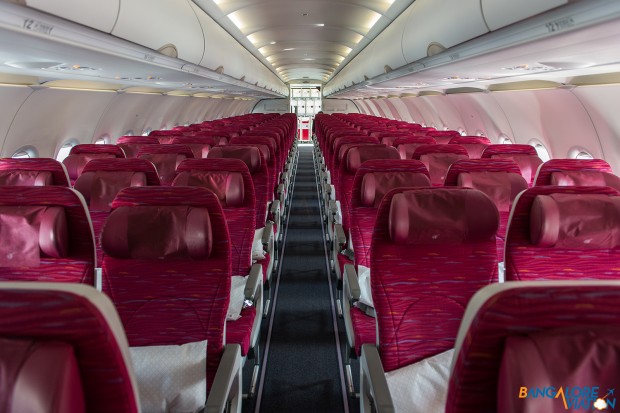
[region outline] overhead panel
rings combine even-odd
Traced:
[[[112,32],[120,7],[120,0],[56,0],[52,1],[48,0],[26,0],[24,3],[28,6],[84,25],[108,33]]]

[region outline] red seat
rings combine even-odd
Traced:
[[[612,393],[620,377],[617,369],[618,359],[620,315],[619,310],[620,286],[617,281],[557,281],[541,282],[504,283],[486,287],[473,297],[467,309],[458,335],[446,403],[446,413],[511,412],[566,412],[564,400],[574,406],[584,406],[584,411],[596,411],[593,405],[596,399],[604,399],[615,403],[617,396]],[[569,389],[587,390],[590,396],[594,387],[598,387],[598,395],[591,400],[578,396],[574,398],[568,396]],[[550,393],[543,391],[537,397],[528,395],[551,385]],[[609,405],[604,411],[613,411]],[[527,389],[522,397],[523,387]]]
[[[173,186],[197,186],[211,190],[218,198],[223,210],[231,243],[232,276],[245,277],[253,270],[263,271],[260,263],[257,268],[252,268],[252,247],[255,231],[255,199],[253,183],[247,166],[240,159],[202,159],[200,160],[186,160],[178,167],[178,174],[174,181]],[[237,343],[241,345],[242,355],[247,355],[250,347],[254,347],[258,338],[262,316],[262,293],[255,297],[255,305],[243,309],[240,314],[241,318],[237,320],[228,320],[226,335],[228,343]],[[262,285],[264,275],[259,279]]]
[[[209,151],[211,147],[218,145],[220,140],[217,138],[211,137],[189,136],[177,136],[172,139],[171,144],[184,145],[188,147],[192,150],[194,157],[198,159],[206,158]]]
[[[530,187],[532,186],[539,166],[544,162],[539,158],[535,148],[531,145],[513,144],[497,144],[488,146],[484,151],[481,157],[484,158],[507,158],[511,159],[517,163],[521,171],[522,176],[526,179]]]
[[[187,145],[169,144],[159,145],[143,145],[138,152],[136,157],[142,159],[149,161],[154,165],[157,171],[161,185],[167,186],[171,184],[176,174],[176,169],[180,163],[186,159],[195,157],[192,151]]]
[[[432,137],[436,140],[438,144],[448,144],[452,138],[459,137],[462,135],[458,131],[450,130],[431,130],[426,132],[426,136]]]
[[[457,144],[463,146],[467,150],[468,154],[471,159],[477,159],[481,158],[483,152],[491,143],[489,139],[485,137],[477,136],[458,136],[450,139],[449,144]]]
[[[125,158],[125,155],[121,148],[116,145],[88,144],[80,144],[72,147],[69,155],[62,161],[67,171],[72,185],[73,185],[82,172],[86,164],[93,159],[110,158]]]
[[[68,187],[70,186],[70,181],[66,170],[62,163],[50,158],[15,159],[11,158],[0,158],[0,186],[45,186],[50,185]]]
[[[393,146],[398,149],[401,159],[412,159],[413,154],[416,148],[422,145],[427,144],[436,144],[435,138],[423,136],[408,136],[406,137],[400,137],[395,140]]]
[[[497,261],[495,239],[498,222],[497,210],[491,201],[481,191],[465,188],[424,188],[418,189],[400,188],[387,193],[380,204],[372,239],[371,272],[371,288],[376,312],[377,344],[363,344],[361,362],[362,370],[361,403],[369,403],[369,387],[375,387],[374,379],[385,379],[383,374],[368,375],[370,371],[383,368],[384,372],[393,372],[453,348],[460,323],[470,298],[481,288],[497,281]],[[446,387],[449,367],[444,365]]]
[[[59,283],[10,283],[0,283],[0,369],[3,373],[0,383],[3,412],[54,412],[73,413],[84,412],[103,413],[114,412],[139,413],[137,387],[133,376],[126,337],[114,306],[106,296],[89,286]]]
[[[133,158],[137,157],[138,152],[142,146],[147,145],[160,144],[158,138],[154,136],[120,136],[116,142],[116,145],[120,147],[124,151],[126,158]]]
[[[142,159],[131,158],[127,159],[121,158],[117,159],[97,159],[90,162],[86,165],[81,176],[76,182],[74,188],[83,195],[90,213],[97,251],[97,261],[101,266],[102,258],[102,253],[100,241],[100,236],[103,225],[111,209],[111,204],[117,194],[121,189],[132,186],[160,186],[159,179],[152,163]]]
[[[113,210],[105,224],[102,235],[102,244],[104,251],[103,268],[103,289],[116,306],[127,335],[130,346],[178,345],[207,340],[207,388],[210,393],[214,379],[225,349],[225,322],[231,287],[231,266],[230,245],[225,217],[215,194],[203,188],[191,187],[131,187],[121,191],[112,203]]]
[[[0,281],[48,281],[81,283],[94,285],[94,271],[95,265],[94,242],[88,212],[82,198],[73,189],[51,186],[35,187],[12,186],[14,187],[0,187]]]
[[[553,159],[544,163],[540,166],[536,177],[534,186],[550,185],[565,186],[608,186],[620,190],[620,178],[614,174],[610,166],[606,161],[598,159]]]
[[[445,180],[444,186],[456,186],[473,188],[482,191],[493,201],[499,212],[500,221],[497,236],[497,249],[498,259],[501,264],[504,260],[504,248],[506,232],[511,209],[514,200],[520,192],[528,188],[528,184],[521,175],[517,164],[509,159],[474,159],[457,161],[451,165]]]
[[[443,186],[445,178],[451,164],[459,160],[465,159],[469,159],[467,151],[462,145],[438,144],[436,145],[422,145],[416,148],[412,156],[412,158],[423,162],[429,171],[431,182],[433,186]]]
[[[505,253],[506,280],[517,281],[542,280],[620,279],[620,269],[617,264],[620,253],[620,194],[614,189],[607,187],[572,187],[543,186],[531,188],[524,192],[515,200],[506,238]]]
[[[357,277],[351,280],[355,284],[354,289],[358,288],[359,281],[364,281],[368,278],[357,281],[360,274],[360,266],[370,269],[370,264],[372,233],[375,225],[377,210],[384,195],[393,189],[403,187],[427,187],[431,185],[426,168],[421,162],[413,160],[392,160],[376,159],[367,161],[357,170],[354,178],[351,198],[350,213],[350,227],[351,241],[354,253],[354,264]],[[375,319],[367,314],[365,310],[368,306],[372,307],[371,303],[364,302],[366,297],[361,297],[362,301],[356,302],[361,298],[352,296],[348,277],[343,277],[345,297],[350,298],[350,304],[357,302],[354,306],[345,304],[343,308],[349,348],[354,350],[354,354],[359,356],[362,343],[376,343],[376,332]],[[367,285],[359,287],[365,288],[364,293],[370,293]]]

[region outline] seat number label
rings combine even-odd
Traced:
[[[44,23],[31,19],[25,19],[23,24],[23,28],[33,31],[45,34],[49,34],[53,31],[54,26]]]

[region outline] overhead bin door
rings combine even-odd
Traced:
[[[440,49],[439,45],[448,48],[486,33],[488,29],[481,14],[480,0],[417,0],[413,5],[404,32],[402,45],[405,58],[409,63],[428,56],[430,48],[431,54]]]
[[[28,0],[24,3],[28,6],[81,24],[104,32],[110,33],[114,26],[120,5],[120,0],[56,0],[52,1],[48,0]]]
[[[518,1],[510,0],[481,0],[483,15],[490,29],[495,30],[513,23],[546,11],[561,5],[567,4],[569,0],[522,0]]]
[[[204,36],[197,17],[189,3],[185,1],[169,0],[159,0],[155,3],[151,0],[122,0],[117,23],[112,32],[113,35],[156,50],[162,50],[165,54],[174,56],[173,50],[176,49],[177,57],[191,63],[198,64],[202,58],[204,50]]]

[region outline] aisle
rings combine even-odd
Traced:
[[[301,146],[285,243],[277,298],[271,331],[265,350],[266,355],[263,359],[263,380],[257,394],[254,407],[256,412],[349,412],[342,386],[341,362],[339,352],[338,337],[335,333],[335,317],[333,313],[330,284],[326,268],[325,254],[312,151],[311,146]]]

